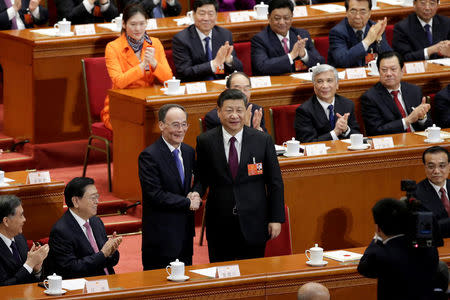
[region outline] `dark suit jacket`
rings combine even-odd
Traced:
[[[233,207],[236,206],[242,233],[248,244],[264,244],[268,238],[268,222],[275,222],[283,223],[285,219],[284,210],[284,191],[282,178],[273,142],[269,135],[255,129],[244,126],[239,167],[237,176],[233,180],[226,158],[224,147],[222,125],[197,136],[197,160],[201,185],[195,188],[202,195],[209,186],[209,192],[206,207],[206,217],[207,239],[212,240],[222,238],[216,233],[222,231],[223,220],[232,217]],[[248,176],[247,165],[254,162],[263,164],[263,175]]]
[[[421,202],[423,210],[432,212],[436,218],[438,222],[440,229],[442,237],[445,238],[450,237],[450,218],[447,213],[438,195],[435,190],[427,179],[425,179],[417,184],[416,194],[416,198]],[[450,180],[447,180],[446,187],[448,193],[450,190]]]
[[[141,5],[145,10],[147,14],[150,18],[154,18],[153,14],[153,10],[156,6],[153,1],[154,0],[120,0],[122,4],[121,7],[125,8],[127,5],[136,3]],[[165,9],[163,9],[164,16],[167,17],[173,16],[177,16],[180,14],[181,10],[181,5],[178,0],[175,0],[175,4],[173,6],[168,4],[167,4]],[[161,5],[161,0],[160,2],[158,5]]]
[[[439,256],[436,248],[413,248],[404,235],[390,240],[385,244],[379,241],[372,241],[366,250],[358,265],[358,272],[364,276],[378,279],[378,299],[383,300],[407,300],[411,299],[422,300],[427,300],[432,299],[433,287],[433,278],[437,270]]]
[[[0,237],[0,285],[11,285],[29,283],[38,281],[34,275],[29,273],[23,266],[27,258],[28,248],[26,240],[23,235],[20,234],[16,236],[15,235],[14,239],[18,249],[22,262],[21,264],[17,263],[13,256],[11,251],[6,245]]]
[[[173,58],[177,73],[180,77],[182,81],[203,81],[208,79],[208,77],[212,76],[217,79],[225,78],[225,75],[215,75],[211,69],[210,63],[207,59],[204,49],[204,42],[200,40],[194,24],[181,31],[174,36],[172,42]],[[231,46],[233,44],[232,35],[230,31],[224,28],[216,26],[212,30],[212,58],[214,59],[219,49],[227,40]],[[238,59],[234,50],[233,51],[233,62],[231,67],[224,63],[225,73],[229,74],[235,71],[243,71],[243,67],[242,62]]]
[[[275,32],[273,32],[270,26],[266,26],[263,30],[254,36],[251,40],[251,49],[252,71],[253,75],[277,75],[285,73],[295,72],[295,64],[290,64],[289,58],[285,52],[283,47]],[[317,63],[325,63],[325,59],[321,56],[315,48],[308,31],[303,29],[295,28],[291,27],[289,30],[289,38],[290,48],[291,50],[298,39],[296,35],[300,35],[303,38],[308,38],[308,40],[305,47],[308,53],[309,59],[306,65],[309,67],[317,65]]]
[[[415,61],[424,60],[424,48],[430,47],[427,36],[417,17],[416,13],[412,13],[405,19],[395,24],[394,28],[393,41],[392,43],[394,50],[402,54],[405,61]],[[435,15],[433,18],[432,29],[433,45],[444,40],[450,40],[450,19],[446,16]],[[430,58],[431,59],[441,58],[438,54],[432,54]]]
[[[450,84],[449,84],[442,90],[435,95],[434,102],[434,113],[436,124],[442,128],[450,128]]]
[[[221,125],[221,123],[217,113],[217,108],[214,108],[214,109],[208,112],[205,116],[206,129],[209,130]],[[264,111],[263,109],[262,111],[263,113],[260,125],[262,129],[267,133],[267,129],[265,128]],[[254,111],[261,108],[261,106],[252,103],[252,118],[253,120]]]
[[[184,171],[185,176],[184,181],[184,185],[182,185],[174,157],[161,137],[146,149],[139,155],[139,176],[142,190],[143,208],[142,250],[144,254],[150,247],[153,253],[158,251],[161,256],[175,257],[179,255],[182,249],[183,242],[194,237],[194,213],[190,211],[190,200],[185,196],[189,193],[191,186],[191,182],[195,160],[195,153],[193,148],[185,144],[181,143],[181,151],[183,159]]]
[[[329,121],[321,105],[317,99],[316,95],[313,95],[312,97],[298,107],[296,111],[294,126],[296,133],[296,138],[303,143],[306,142],[313,142],[331,140],[332,138],[330,132],[332,129]],[[342,136],[338,136],[338,138],[348,138],[350,134],[359,133],[360,133],[359,125],[356,120],[354,109],[354,103],[350,100],[337,94],[335,96],[334,112],[343,115],[348,112],[350,113],[347,123],[350,129],[350,133],[347,137]]]
[[[106,21],[109,22],[114,18],[118,16],[119,14],[114,1],[110,1],[109,7],[106,11],[102,12],[101,16],[97,17],[92,14],[92,12],[88,12],[83,4],[83,0],[55,0],[56,7],[57,9],[58,19],[61,20],[64,18],[71,21],[72,25],[77,24],[102,23]]]
[[[392,50],[386,40],[385,33],[383,33],[383,37],[381,43],[374,42],[369,47],[367,52],[365,51],[362,43],[358,42],[356,34],[353,29],[349,24],[347,18],[345,18],[330,30],[329,37],[328,64],[342,68],[364,66],[365,64],[365,56],[373,50],[373,52],[378,54]],[[371,26],[375,24],[373,21],[369,20],[364,31],[364,37],[366,36]]]
[[[55,223],[50,233],[49,244],[50,250],[46,262],[46,270],[50,274],[55,273],[63,277],[63,279],[75,278],[105,275],[104,268],[108,269],[109,274],[114,274],[113,266],[117,264],[119,260],[119,251],[114,252],[110,257],[105,258],[104,254],[100,251],[95,253],[86,236],[69,210],[67,210],[63,216]],[[104,225],[100,218],[95,216],[89,219],[89,220],[99,251],[108,240],[105,230]]]
[[[368,136],[387,134],[401,133],[406,132],[403,128],[402,117],[391,95],[385,87],[379,82],[361,96],[361,109],[365,125],[365,129]],[[401,82],[401,89],[403,100],[405,103],[407,116],[412,112],[412,107],[416,107],[420,105],[422,100],[422,92],[420,87],[406,82]],[[422,125],[418,122],[412,124],[415,131],[420,131],[425,129],[433,124],[430,113],[427,113],[427,121]]]
[[[19,11],[20,17],[26,28],[33,28],[33,24],[38,24],[38,25],[46,23],[48,19],[48,9],[39,5],[39,12],[40,18],[38,19],[33,18],[33,23],[28,25],[25,21],[24,16],[27,12],[29,5],[30,0],[22,0],[22,7]],[[11,30],[12,23],[9,19],[7,12],[7,8],[4,0],[0,0],[0,30]]]

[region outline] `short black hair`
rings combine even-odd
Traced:
[[[188,116],[188,115],[184,107],[178,104],[165,104],[159,109],[158,114],[159,121],[164,122],[165,120],[166,115],[169,110],[173,108],[178,108],[182,110],[186,115],[186,120]]]
[[[379,71],[380,69],[380,64],[383,59],[389,59],[387,58],[397,57],[400,65],[400,68],[403,68],[404,64],[404,60],[401,54],[395,51],[386,51],[388,52],[384,52],[378,55],[377,63],[377,67]]]
[[[273,0],[269,2],[268,12],[269,16],[273,10],[281,8],[289,8],[292,13],[294,9],[294,6],[291,0]]]
[[[92,178],[86,177],[75,177],[67,184],[64,191],[65,201],[66,205],[69,207],[74,207],[74,205],[72,201],[72,197],[78,197],[82,198],[83,197],[85,192],[86,186],[94,184],[94,180]]]
[[[374,221],[385,235],[391,236],[399,234],[404,234],[407,232],[407,228],[409,219],[409,213],[407,208],[405,202],[392,198],[385,198],[380,200],[373,206],[372,211]]]
[[[243,72],[239,71],[235,71],[228,76],[227,75],[226,86],[228,89],[231,87],[231,82],[234,77],[238,75],[244,76],[244,77],[248,79],[248,80],[250,84],[250,79],[248,75]]]
[[[222,107],[224,102],[227,100],[241,100],[244,102],[244,106],[245,106],[247,102],[247,98],[245,94],[241,91],[237,89],[225,89],[219,96],[219,97],[217,101],[217,105],[220,109]]]
[[[14,195],[1,195],[0,198],[0,225],[3,221],[3,218],[15,215],[16,211],[16,208],[20,206],[21,204],[21,199],[18,197]]]
[[[143,15],[144,16],[146,20],[150,18],[149,17],[147,13],[140,3],[136,0],[134,0],[128,4],[124,9],[122,19],[123,17],[123,24],[126,24],[129,19],[135,15],[139,13]],[[122,32],[124,32],[125,31],[122,26]]]
[[[369,10],[371,10],[372,4],[372,0],[357,0],[355,1],[362,2],[368,2],[369,6]],[[349,8],[349,4],[350,0],[345,0],[345,8],[347,12]]]
[[[215,11],[218,12],[219,6],[217,1],[215,0],[195,0],[193,4],[193,11],[196,12],[198,8],[202,7],[204,5],[214,5]]]
[[[450,154],[448,150],[440,146],[432,146],[424,151],[422,157],[422,161],[424,165],[425,163],[425,155],[427,154],[444,153],[447,155],[447,162],[450,162]]]

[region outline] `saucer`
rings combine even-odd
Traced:
[[[297,157],[304,156],[304,154],[302,153],[294,154],[290,154],[286,152],[286,153],[283,154],[283,156],[288,157]]]
[[[73,36],[74,34],[74,32],[70,31],[72,32],[64,33],[56,32],[55,36],[56,34],[56,36],[65,37]]]
[[[174,278],[171,276],[167,276],[167,280],[168,280],[176,282],[182,282],[187,280],[191,277],[184,275],[183,276],[178,278]]]
[[[267,20],[268,18],[268,16],[260,16],[256,15],[255,14],[254,19],[259,20]]]
[[[350,150],[364,150],[370,147],[370,145],[368,144],[364,144],[360,145],[351,145],[347,147]]]
[[[321,262],[317,264],[315,263],[313,264],[310,260],[306,262],[308,265],[313,266],[324,266],[328,264],[328,261],[324,261],[324,260]]]
[[[379,72],[375,72],[369,71],[368,74],[370,76],[380,76]]]
[[[429,143],[440,143],[445,141],[442,139],[437,140],[433,140],[425,139],[424,142]]]
[[[44,290],[44,293],[48,295],[62,295],[66,293],[67,291],[63,289],[62,289],[59,291],[54,292],[47,289],[48,290]]]
[[[177,95],[183,95],[185,92],[185,86],[180,86],[177,92],[173,93],[169,93],[167,89],[168,88],[161,88],[161,89],[164,93],[166,95],[172,95],[170,96]]]

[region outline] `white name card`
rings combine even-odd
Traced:
[[[82,25],[75,25],[74,28],[76,35],[92,35],[96,34],[95,28],[94,24],[86,24]]]
[[[251,87],[254,88],[270,87],[271,85],[271,81],[270,76],[262,76],[258,77],[252,77],[250,78],[251,82]]]
[[[307,12],[306,6],[296,6],[294,9],[293,16],[296,17],[303,17],[308,15]]]
[[[186,83],[185,86],[186,86],[187,94],[193,94],[206,93],[206,86],[205,82],[198,82],[196,83]]]
[[[84,293],[92,293],[105,292],[110,290],[109,287],[107,279],[101,279],[103,280],[87,281],[85,282]]]
[[[245,22],[250,21],[250,18],[248,13],[246,12],[229,12],[230,22]]]
[[[364,67],[360,67],[358,68],[347,68],[346,71],[347,79],[354,79],[365,78],[367,77],[365,68]]]
[[[51,181],[50,175],[49,171],[40,171],[38,172],[32,172],[28,173],[27,179],[26,182],[27,184],[31,184],[50,183]]]
[[[412,62],[410,63],[405,63],[406,73],[409,74],[420,73],[424,73],[425,71],[424,65],[423,62]]]
[[[147,25],[146,30],[151,30],[159,28],[157,27],[157,23],[156,19],[148,19],[147,21]]]
[[[220,266],[218,266],[216,272],[217,270],[216,278],[223,278],[238,277],[240,276],[240,272],[239,267],[236,263],[236,265]]]
[[[394,146],[393,140],[392,137],[384,137],[382,138],[373,138],[372,141],[374,149],[380,149],[393,148]]]
[[[305,145],[306,154],[307,156],[326,155],[327,153],[327,149],[325,144],[315,144],[311,145]]]

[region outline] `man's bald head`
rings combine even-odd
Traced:
[[[297,298],[299,300],[328,300],[330,299],[330,295],[328,290],[324,285],[317,283],[313,282],[309,282],[300,287],[298,291]]]

